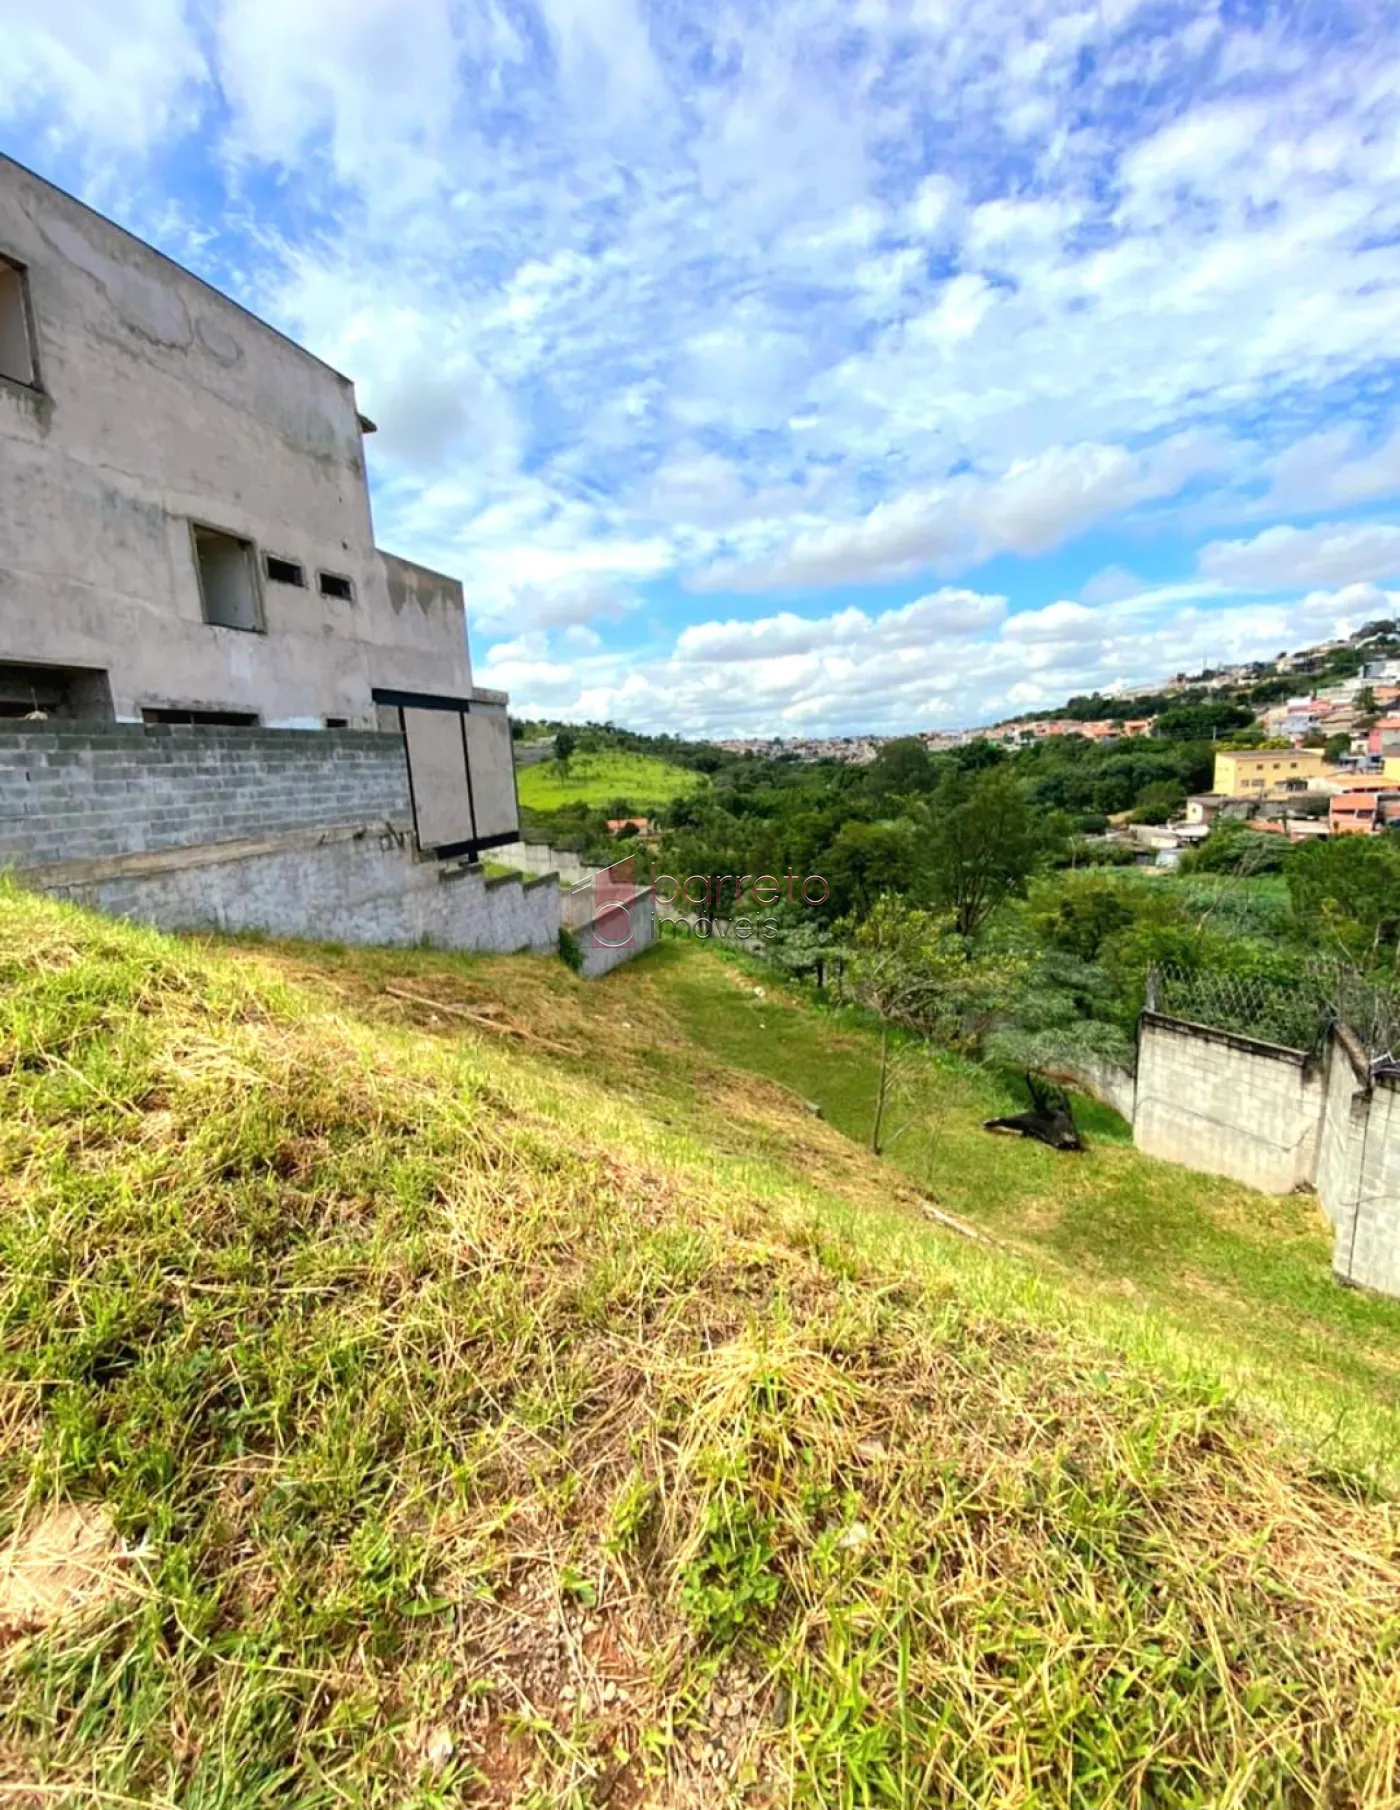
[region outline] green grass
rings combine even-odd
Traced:
[[[556,761],[547,761],[522,769],[517,776],[521,808],[538,811],[554,810],[570,804],[582,804],[592,808],[606,808],[625,798],[635,814],[644,815],[709,784],[705,776],[650,756],[614,751],[599,753],[574,753],[564,774]]]
[[[1313,1195],[1272,1196],[1138,1154],[1126,1124],[1108,1108],[1077,1097],[1076,1118],[1090,1146],[1085,1156],[1065,1156],[1032,1142],[991,1137],[982,1121],[1026,1108],[1020,1077],[1001,1077],[949,1055],[936,1055],[909,1062],[910,1082],[887,1119],[887,1133],[899,1131],[888,1157],[945,1208],[1047,1261],[1075,1288],[1161,1315],[1194,1342],[1204,1340],[1225,1372],[1262,1390],[1311,1423],[1356,1433],[1365,1462],[1387,1462],[1400,1448],[1400,1302],[1343,1288],[1331,1276],[1332,1233]],[[818,1010],[807,991],[775,981],[771,970],[743,958],[724,960],[677,943],[658,952],[667,1000],[707,1052],[728,1064],[783,1081],[822,1107],[829,1121],[855,1140],[869,1139],[878,1080],[878,1034],[857,1009]]]
[[[835,1054],[802,1057],[801,1002],[742,996],[748,977],[708,956],[661,951],[591,987],[551,960],[197,943],[116,926],[0,889],[0,1550],[22,1550],[55,1504],[101,1504],[127,1546],[103,1593],[42,1630],[7,1628],[0,1570],[0,1780],[10,1801],[181,1805],[879,1806],[1380,1805],[1394,1801],[1400,1716],[1396,1508],[1239,1403],[1161,1329],[928,1225],[917,1186],[806,1110],[791,1089],[857,1102],[862,1026],[808,1026]],[[774,1080],[764,1039],[777,1026],[786,1055]]]

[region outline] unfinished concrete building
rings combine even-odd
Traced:
[[[12,161],[0,158],[0,858],[51,889],[164,924],[193,921],[395,941],[421,936],[463,947],[545,945],[554,935],[538,900],[523,901],[516,923],[470,884],[447,896],[424,888],[474,871],[477,856],[519,834],[506,696],[473,686],[461,583],[375,548],[361,416],[351,381],[143,242]],[[326,848],[360,843],[328,865]]]

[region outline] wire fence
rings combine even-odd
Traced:
[[[1400,1069],[1400,985],[1379,981],[1345,968],[1321,964],[1306,966],[1287,979],[1208,968],[1191,969],[1165,963],[1149,971],[1146,1003],[1150,1010],[1304,1051],[1319,1048],[1330,1024],[1341,1021],[1354,1033],[1374,1068],[1385,1073]]]

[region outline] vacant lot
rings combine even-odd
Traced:
[[[642,815],[709,784],[705,776],[649,756],[617,752],[573,754],[564,773],[556,761],[547,761],[521,770],[518,776],[520,804],[527,809],[544,811],[575,803],[605,809],[625,800],[631,814]]]
[[[710,956],[660,952],[590,988],[553,961],[198,944],[109,924],[0,888],[0,1777],[9,1802],[217,1805],[821,1806],[1392,1805],[1400,1708],[1395,1507],[1232,1398],[1215,1376],[1123,1309],[1096,1317],[1069,1285],[929,1224],[925,1191],[807,1111],[792,1087],[857,1100],[864,1028],[807,1024],[833,1062],[799,1062],[801,1003],[774,999]],[[1068,1160],[1014,1146],[1014,1159],[1055,1198]],[[1079,1170],[1102,1180],[1142,1160],[1106,1143]]]

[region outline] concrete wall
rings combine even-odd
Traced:
[[[1339,1028],[1333,1039],[1329,1064],[1325,1119],[1320,1142],[1317,1181],[1318,1196],[1335,1230],[1333,1270],[1344,1281],[1400,1297],[1400,1077],[1372,1077],[1360,1048],[1345,1028]]]
[[[1278,1194],[1311,1183],[1334,1230],[1333,1270],[1340,1280],[1400,1297],[1400,1076],[1373,1076],[1360,1044],[1345,1026],[1335,1026],[1320,1064],[1292,1051],[1147,1012],[1141,1021],[1134,1142],[1148,1153]]]
[[[409,946],[425,943],[443,949],[507,953],[523,949],[553,952],[558,947],[559,891],[553,881],[486,880],[480,869],[415,861],[402,831],[381,825],[288,832],[262,839],[26,870],[26,882],[43,891],[109,914],[169,929],[258,930],[274,935],[374,945]]]
[[[555,873],[565,885],[574,886],[593,879],[601,870],[585,862],[574,852],[555,849],[549,845],[515,841],[492,851],[491,859],[531,874]]]
[[[1140,1026],[1133,1142],[1147,1153],[1203,1171],[1223,1175],[1271,1193],[1284,1193],[1314,1178],[1323,1103],[1323,1080],[1317,1064],[1295,1051],[1144,1012]]]
[[[352,731],[313,735],[295,731],[54,723],[0,725],[0,861],[20,866],[97,858],[268,835],[291,829],[411,818],[403,741],[398,736]]]
[[[0,157],[0,251],[26,268],[37,340],[38,384],[0,382],[0,662],[51,663],[108,671],[116,716],[136,720],[144,706],[254,711],[269,726],[310,727],[333,715],[372,728],[371,686],[464,694],[471,684],[460,585],[376,552],[354,389],[345,378],[137,239],[7,159]],[[193,522],[225,531],[304,568],[306,588],[259,579],[265,633],[205,623],[191,538]],[[350,578],[353,602],[319,595],[319,569]]]
[[[1351,1032],[1339,1026],[1329,1041],[1315,1181],[1319,1199],[1334,1228],[1348,1215],[1355,1201],[1355,1180],[1359,1171],[1360,1147],[1367,1126],[1371,1090],[1369,1064]]]
[[[656,901],[653,893],[649,889],[638,892],[628,900],[610,905],[596,919],[575,932],[583,958],[582,972],[585,978],[599,978],[634,957],[653,943],[656,937]]]

